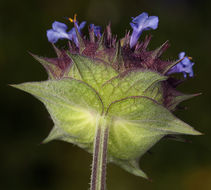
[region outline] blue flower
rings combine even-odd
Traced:
[[[96,37],[101,36],[101,27],[99,26],[95,26],[94,24],[90,24],[90,28],[95,30],[94,31]]]
[[[70,40],[74,41],[74,42],[78,48],[78,41],[75,28],[74,26],[68,33]],[[81,22],[81,23],[79,26],[77,21],[76,20],[75,24],[77,28],[79,33],[81,34],[81,30],[85,27],[86,23],[85,21]]]
[[[74,41],[77,46],[78,46],[78,41],[75,29],[74,27],[68,32],[67,33],[67,28],[68,28],[66,24],[59,22],[55,21],[52,25],[52,29],[48,30],[47,31],[47,35],[48,41],[52,43],[56,43],[59,39],[68,39]],[[78,26],[77,20],[75,23],[77,28],[78,28],[79,34],[84,27],[86,23],[85,21],[83,22]]]
[[[133,20],[132,21],[130,24],[133,30],[130,40],[130,47],[132,48],[137,42],[142,32],[148,30],[153,29],[153,30],[157,29],[159,20],[157,16],[147,16],[149,15],[145,12],[134,18],[132,17]]]
[[[59,39],[65,39],[65,38],[70,40],[69,34],[66,32],[68,27],[67,26],[66,24],[59,22],[55,21],[52,25],[52,29],[48,30],[47,31],[47,35],[48,41],[52,43],[56,43]]]
[[[178,63],[178,64],[171,68],[169,72],[167,73],[168,75],[174,73],[183,73],[183,74],[186,79],[188,73],[189,77],[193,77],[194,75],[192,67],[193,67],[194,63],[192,62],[191,62],[190,58],[186,57],[185,56],[185,52],[181,52],[179,55],[179,60],[184,59]]]

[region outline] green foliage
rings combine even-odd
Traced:
[[[68,54],[72,60],[72,66],[67,74],[69,77],[57,80],[53,79],[42,82],[37,82],[25,83],[13,86],[29,93],[35,96],[44,103],[51,116],[55,126],[48,137],[45,142],[55,139],[58,139],[73,143],[85,149],[90,152],[93,152],[93,145],[96,129],[99,122],[103,117],[109,128],[108,155],[109,161],[117,164],[126,170],[138,176],[147,177],[139,168],[138,163],[139,158],[164,136],[168,134],[180,134],[199,135],[200,133],[196,131],[188,125],[175,117],[168,109],[163,106],[163,92],[162,81],[167,80],[167,77],[153,71],[140,69],[119,73],[110,65],[98,60],[79,55]],[[178,98],[174,101],[181,101]]]

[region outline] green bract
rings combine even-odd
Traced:
[[[112,62],[102,60],[77,53],[73,54],[68,51],[69,58],[72,64],[63,73],[62,78],[52,74],[55,70],[56,66],[51,66],[48,61],[37,57],[45,67],[54,68],[53,72],[49,69],[49,80],[42,82],[34,82],[12,85],[33,95],[43,102],[51,116],[55,126],[53,128],[45,142],[56,139],[67,141],[77,145],[92,153],[95,134],[97,126],[103,120],[109,128],[108,151],[108,161],[116,163],[126,170],[138,176],[147,177],[139,168],[138,161],[140,157],[162,138],[169,134],[180,134],[197,135],[201,134],[185,123],[174,116],[173,116],[168,106],[164,106],[165,98],[166,94],[164,84],[169,80],[167,76],[148,68],[124,69],[120,71],[113,66]],[[181,94],[178,96],[172,96],[170,107],[176,105],[178,101],[189,98]],[[60,76],[61,71],[57,68],[59,75]]]

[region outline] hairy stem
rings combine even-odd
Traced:
[[[105,120],[103,118],[99,123],[97,127],[93,149],[94,149],[93,152],[92,171],[91,182],[91,186],[90,190],[105,190],[106,186],[106,173],[107,155],[107,148],[108,136],[109,132],[108,127]]]

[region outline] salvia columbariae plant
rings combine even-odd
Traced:
[[[160,58],[164,51],[169,47],[169,43],[166,42],[155,50],[148,50],[147,48],[152,36],[147,36],[140,42],[138,41],[143,31],[153,29],[157,29],[159,20],[157,16],[150,16],[146,13],[143,13],[131,20],[132,33],[128,32],[123,38],[119,39],[111,33],[111,28],[109,24],[102,34],[101,27],[92,24],[88,27],[89,33],[89,37],[83,35],[82,30],[87,22],[78,23],[74,15],[74,19],[68,18],[75,25],[69,32],[67,25],[56,21],[52,25],[52,29],[47,31],[48,40],[53,44],[57,57],[55,58],[46,58],[33,55],[45,68],[48,74],[48,80],[40,82],[29,82],[13,86],[31,94],[43,102],[49,112],[54,123],[54,127],[44,142],[48,142],[52,140],[57,139],[72,143],[80,147],[93,154],[91,181],[91,190],[105,190],[106,186],[106,168],[107,162],[115,163],[127,171],[137,176],[147,178],[147,176],[139,167],[139,160],[143,154],[147,152],[152,146],[164,137],[176,137],[181,134],[192,135],[200,135],[201,133],[195,130],[172,114],[180,102],[198,95],[198,94],[189,95],[178,92],[175,88],[180,84],[188,77],[193,77],[193,72],[192,68],[194,64],[190,57],[186,57],[184,52],[179,53],[179,59],[175,61],[167,61]],[[69,49],[58,49],[54,44],[60,39],[68,39]],[[174,77],[174,73],[182,73],[185,79],[179,80]]]

